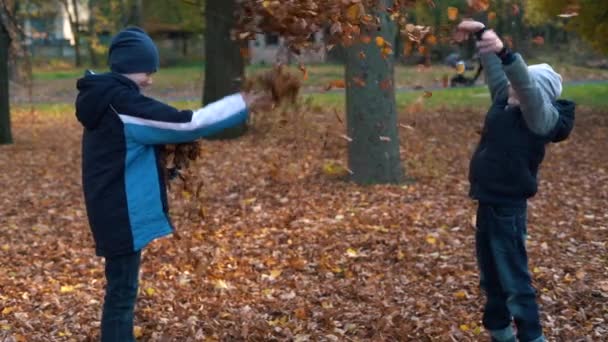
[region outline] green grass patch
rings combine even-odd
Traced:
[[[482,86],[477,87],[463,88],[451,88],[432,91],[432,97],[423,99],[424,108],[431,109],[436,109],[442,107],[463,109],[461,108],[481,108],[485,109],[490,103],[490,97],[486,87]],[[590,83],[586,84],[569,85],[565,87],[562,98],[573,100],[578,105],[604,109],[608,108],[608,83]],[[345,96],[343,92],[329,92],[311,95],[313,103],[322,106],[328,106],[340,108],[344,108],[345,104]],[[398,92],[396,96],[397,105],[400,109],[412,104],[423,94],[423,91],[411,91],[406,92]]]

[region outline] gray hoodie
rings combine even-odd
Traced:
[[[515,58],[512,63],[504,65],[499,57],[493,53],[480,55],[485,72],[487,81],[491,94],[493,102],[500,101],[507,102],[509,84],[513,88],[519,99],[521,111],[528,128],[533,132],[540,135],[545,135],[555,127],[559,114],[554,104],[557,99],[561,94],[562,88],[562,77],[547,64],[542,64],[527,66],[520,54],[515,53]]]

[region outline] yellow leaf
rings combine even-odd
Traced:
[[[62,332],[60,332],[57,334],[61,337],[66,337],[66,336],[68,337],[72,335],[72,333],[66,330]]]
[[[462,290],[457,292],[453,295],[458,299],[463,299],[467,297],[467,295],[465,291]]]
[[[214,285],[216,289],[219,289],[224,290],[229,288],[229,286],[227,282],[221,279],[217,279],[219,280],[216,280]]]
[[[333,304],[330,302],[322,302],[322,306],[324,309],[328,309],[333,308]]]
[[[6,331],[11,330],[11,326],[6,324],[4,324],[0,326],[1,329]]]
[[[474,328],[473,333],[476,335],[480,335],[483,331],[481,327],[479,326],[478,326]]]
[[[272,270],[270,274],[270,277],[274,279],[278,278],[282,273],[282,270],[276,269],[274,270]]]
[[[451,21],[453,21],[457,19],[458,15],[458,8],[450,6],[447,10],[448,12],[448,19]]]
[[[61,286],[60,291],[62,293],[69,293],[74,291],[75,290],[74,286],[67,285],[65,286]]]
[[[362,14],[363,8],[361,3],[355,3],[357,4],[353,4],[347,8],[346,13],[346,18],[352,23],[358,23],[360,18]]]
[[[272,2],[267,0],[262,2],[262,6],[265,8],[269,8],[271,6]]]
[[[133,331],[133,333],[135,338],[141,338],[143,335],[143,331],[142,327],[138,326],[134,326]]]
[[[187,201],[191,199],[192,195],[187,191],[182,191],[182,196],[183,196],[186,201],[187,199]]]
[[[405,253],[404,255],[403,251],[399,250],[397,254],[397,259],[399,260],[403,260],[405,257]]]
[[[359,256],[359,254],[356,250],[352,248],[348,248],[346,252],[347,256],[353,258],[355,258]]]
[[[2,315],[7,315],[14,311],[15,308],[13,307],[5,307],[2,311]]]
[[[470,330],[469,326],[465,324],[461,324],[459,328],[461,329],[459,330],[466,331]]]
[[[1,247],[3,251],[8,251],[10,248],[11,247],[7,244],[3,245],[1,246],[3,247]]]
[[[156,292],[154,288],[149,287],[145,289],[145,293],[149,296],[153,296],[155,293]]]
[[[331,161],[327,161],[323,166],[323,173],[328,176],[343,176],[347,174],[348,172],[345,167],[341,165],[338,163]]]
[[[385,43],[385,41],[383,37],[378,36],[375,40],[376,40],[376,42],[377,46],[382,47],[384,47]]]
[[[537,274],[541,272],[541,271],[538,267],[534,267],[533,269],[533,273]]]
[[[256,200],[256,198],[254,197],[252,198],[246,199],[242,202],[246,205],[249,205],[255,202]]]
[[[496,12],[492,12],[494,11],[488,13],[488,20],[490,21],[495,20],[497,15],[496,16]]]
[[[427,236],[426,240],[428,244],[435,245],[437,241],[435,237],[431,236]]]

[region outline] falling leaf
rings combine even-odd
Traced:
[[[363,78],[356,76],[352,78],[353,83],[357,86],[360,87],[364,87],[366,84],[365,80]]]
[[[306,67],[302,64],[299,64],[298,66],[299,70],[302,72],[302,77],[304,81],[308,80],[309,78],[308,71]]]
[[[468,5],[476,11],[486,11],[489,7],[489,0],[467,0]]]
[[[346,87],[345,81],[343,80],[334,80],[330,82],[325,88],[326,91],[330,90],[333,88],[342,89]]]
[[[360,3],[355,3],[348,7],[346,13],[346,18],[352,23],[358,23],[364,11],[363,5]]]
[[[451,21],[455,21],[458,17],[458,8],[450,6],[449,6],[447,10],[448,12],[448,19]]]

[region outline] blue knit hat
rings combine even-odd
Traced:
[[[159,66],[159,54],[156,46],[150,37],[141,29],[137,27],[130,27],[119,32],[112,40],[109,50],[109,63],[111,71],[122,74],[141,73],[152,73],[157,71]]]

